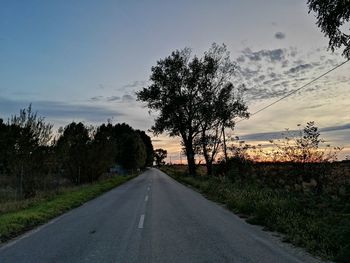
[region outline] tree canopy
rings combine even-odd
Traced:
[[[14,115],[6,123],[0,118],[0,174],[2,186],[16,189],[18,199],[34,196],[37,191],[52,189],[56,189],[61,184],[71,183],[75,184],[90,183],[97,180],[104,174],[109,173],[111,167],[117,164],[126,169],[139,169],[153,163],[153,148],[150,137],[144,131],[136,130],[124,123],[112,125],[111,123],[101,125],[97,127],[89,127],[82,123],[73,122],[60,129],[58,133],[53,140],[52,124],[46,123],[44,118],[37,115],[30,106],[26,109],[20,110],[19,115]]]
[[[307,4],[309,8],[309,12],[313,11],[316,13],[317,23],[318,27],[320,27],[325,36],[329,38],[329,48],[333,51],[344,46],[343,55],[348,59],[350,59],[350,25],[345,23],[349,22],[350,16],[350,0],[308,0]],[[345,32],[346,28],[348,30],[346,34]]]
[[[158,61],[156,66],[152,67],[150,79],[151,85],[136,93],[138,100],[145,102],[151,111],[156,111],[158,115],[152,128],[155,135],[166,132],[171,136],[177,136],[181,137],[189,168],[189,174],[195,175],[195,146],[194,142],[195,138],[207,131],[213,127],[232,128],[234,125],[234,118],[242,115],[247,109],[241,101],[238,104],[234,94],[234,88],[230,80],[233,76],[235,65],[230,59],[225,45],[220,46],[214,43],[209,51],[205,53],[203,58],[192,56],[189,48],[174,51],[167,57]]]
[[[159,148],[160,149],[155,149],[154,152],[154,160],[156,164],[158,167],[165,164],[165,160],[167,156],[167,150],[166,150]]]

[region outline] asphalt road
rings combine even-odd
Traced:
[[[319,262],[311,257],[280,242],[269,233],[262,231],[259,227],[250,225],[219,205],[206,199],[198,193],[182,185],[156,169],[149,169],[145,173],[105,194],[57,218],[45,225],[18,238],[0,247],[0,262],[36,262],[169,262],[275,262]]]

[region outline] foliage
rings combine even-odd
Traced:
[[[272,152],[273,160],[278,161],[285,161],[301,163],[327,162],[336,160],[338,151],[342,150],[337,147],[333,148],[329,145],[323,148],[320,147],[320,144],[326,142],[320,138],[320,133],[318,129],[313,122],[308,122],[306,126],[296,134],[291,134],[287,129],[284,139],[274,140],[269,141],[276,147]]]
[[[246,118],[250,115],[247,112],[247,107],[242,99],[243,86],[236,90],[231,82],[230,83],[236,67],[235,63],[230,60],[230,55],[225,45],[221,46],[213,44],[210,50],[206,52],[203,60],[203,64],[207,65],[204,77],[201,84],[203,90],[202,92],[204,97],[200,109],[200,113],[202,117],[201,128],[201,132],[194,141],[200,149],[200,153],[204,156],[206,163],[208,175],[212,175],[212,165],[219,150],[221,144],[224,148],[225,157],[226,153],[225,128],[233,129],[235,125],[235,117],[242,117]]]
[[[48,144],[52,136],[52,125],[45,123],[44,118],[38,117],[36,113],[32,113],[31,105],[26,109],[20,110],[20,114],[12,117],[6,125],[1,119],[0,121],[0,171],[11,176],[14,180],[16,185],[18,198],[25,197],[29,197],[35,195],[35,190],[37,186],[38,179],[48,168],[45,161],[49,159],[51,154]]]
[[[152,129],[155,134],[166,132],[171,136],[180,136],[184,147],[190,174],[195,175],[195,158],[196,148],[195,141],[198,136],[202,136],[203,140],[199,140],[204,146],[204,152],[208,153],[208,146],[203,143],[207,140],[207,132],[214,127],[234,127],[234,117],[239,116],[247,111],[245,105],[234,96],[233,91],[233,86],[229,81],[232,76],[235,66],[230,60],[226,47],[213,44],[212,48],[206,53],[203,58],[191,57],[191,53],[189,49],[177,50],[167,57],[158,61],[156,66],[152,67],[152,72],[150,77],[151,85],[136,93],[139,101],[146,102],[149,109],[155,111],[159,114]],[[216,151],[211,150],[211,154]]]
[[[80,122],[78,123],[72,122],[65,127],[59,129],[59,133],[53,139],[52,132],[52,125],[45,122],[44,118],[33,112],[30,104],[28,109],[20,110],[19,116],[14,116],[6,123],[0,118],[0,198],[2,199],[1,193],[7,192],[14,199],[31,198],[41,191],[58,191],[60,185],[72,183],[78,185],[84,183],[91,183],[97,180],[102,175],[108,172],[112,166],[118,164],[127,169],[137,169],[145,167],[146,162],[153,162],[153,148],[150,137],[143,131],[135,130],[125,123],[113,125],[111,123],[103,124],[98,127],[87,126]],[[15,189],[16,195],[12,194]]]
[[[155,161],[157,166],[160,167],[160,166],[165,164],[165,160],[167,156],[167,151],[163,149],[155,149],[154,152],[154,161]]]
[[[313,10],[316,14],[318,27],[320,27],[325,36],[329,38],[329,48],[333,51],[338,48],[344,46],[343,55],[348,59],[350,59],[350,34],[344,32],[345,23],[349,22],[350,16],[350,4],[349,0],[308,0],[309,13]],[[349,24],[346,25],[349,26]]]
[[[298,123],[299,130],[292,131],[288,129],[282,134],[280,139],[272,140],[269,141],[270,145],[267,145],[264,149],[262,144],[254,145],[247,144],[237,137],[233,141],[235,142],[229,148],[232,157],[243,160],[247,160],[255,162],[282,162],[305,163],[318,163],[333,162],[337,160],[337,154],[343,149],[340,147],[333,147],[329,144],[325,144],[325,140],[320,137],[320,132],[313,121],[309,121],[304,128]]]
[[[121,151],[120,152],[119,159],[119,163],[124,167],[128,169],[137,169],[145,166],[147,157],[146,150],[145,146],[142,140],[138,134],[124,134],[122,137]]]
[[[152,143],[151,139],[144,131],[136,130],[136,133],[138,133],[144,144],[146,153],[146,157],[145,166],[153,166],[154,157],[153,156],[153,152],[154,152]]]
[[[57,142],[57,150],[59,153],[60,159],[62,166],[63,172],[66,177],[76,184],[85,183],[89,180],[86,178],[87,172],[89,168],[87,161],[86,163],[87,155],[88,144],[90,140],[89,134],[87,128],[81,122],[77,123],[73,122],[71,124],[67,125],[64,129],[63,133],[60,137]]]

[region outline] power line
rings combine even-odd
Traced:
[[[303,85],[299,88],[294,90],[275,101],[254,112],[251,115],[250,113],[250,117],[255,115],[261,112],[277,103],[286,98],[292,95],[302,89],[314,82],[321,78],[345,64],[350,61],[350,60],[347,60],[343,62],[334,67],[326,72],[315,78],[307,83]],[[235,122],[238,123],[243,121],[247,119],[242,119]]]

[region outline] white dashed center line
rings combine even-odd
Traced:
[[[139,229],[143,228],[143,227],[145,216],[143,213],[140,218],[140,219],[138,227]]]
[[[149,201],[148,200],[148,195],[146,195],[145,198],[145,202]]]

